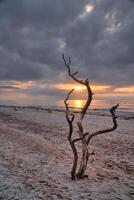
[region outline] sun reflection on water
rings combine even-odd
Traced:
[[[97,100],[93,100],[91,103],[90,108],[92,109],[97,108],[101,109],[106,108],[108,108],[112,105],[114,104],[110,102],[112,101]],[[86,100],[83,100],[77,99],[75,100],[69,100],[68,104],[69,102],[69,107],[79,109],[83,108],[84,104],[85,106]],[[58,100],[58,106],[64,106],[64,101],[60,100],[59,102]]]
[[[85,101],[83,100],[71,100],[70,102],[70,106],[73,107],[78,108],[82,108],[84,104]]]

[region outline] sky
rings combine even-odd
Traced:
[[[71,58],[71,68],[73,72],[78,71],[78,77],[84,80],[88,77],[93,91],[95,93],[93,106],[108,106],[114,103],[120,103],[125,107],[132,107],[134,98],[134,19],[134,0],[0,0],[0,104],[11,105],[62,105],[68,91],[75,87],[75,91],[71,98],[72,105],[79,107],[86,98],[86,92],[85,88],[81,87],[71,79],[68,75],[62,59],[62,54],[65,54],[66,59]],[[131,101],[131,106],[129,104]]]

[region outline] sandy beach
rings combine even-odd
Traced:
[[[93,139],[91,144],[90,151],[94,150],[95,154],[90,159],[87,169],[88,178],[82,180],[74,181],[70,180],[70,172],[72,164],[72,153],[67,139],[68,127],[65,117],[65,113],[56,111],[50,109],[46,110],[42,110],[37,108],[28,108],[20,107],[16,109],[13,107],[0,107],[0,199],[3,200],[58,200],[62,199],[69,200],[134,200],[134,132],[134,121],[133,117],[120,116],[118,119],[118,127],[114,132],[99,136]],[[93,131],[112,126],[111,118],[105,114],[100,114],[92,112],[90,115],[86,115],[84,123],[85,131]],[[80,149],[80,143],[77,148]]]

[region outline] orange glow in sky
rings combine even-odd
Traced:
[[[33,81],[14,81],[12,85],[16,88],[1,88],[2,93],[1,94],[1,101],[6,102],[6,100],[10,102],[14,101],[18,103],[29,102],[40,102],[38,101],[45,103],[43,102],[48,102],[53,104],[54,99],[55,97],[59,99],[59,105],[65,106],[64,105],[64,99],[66,94],[73,89],[75,89],[74,93],[72,94],[70,99],[69,100],[69,106],[72,107],[78,108],[82,108],[85,103],[87,97],[87,93],[86,88],[85,86],[78,83],[52,83],[48,84],[43,82]],[[124,106],[126,106],[126,102],[125,100],[125,104],[122,99],[130,99],[129,103],[134,97],[134,85],[121,87],[115,87],[111,85],[107,85],[101,84],[95,83],[97,84],[91,84],[91,88],[93,92],[95,95],[91,104],[91,107],[95,107],[100,108],[107,107],[111,106],[106,102],[111,102],[112,98],[115,102],[119,102],[122,100]],[[51,97],[45,92],[45,88],[49,89],[50,87],[50,91],[55,89],[59,90],[60,95],[60,90],[64,90],[64,91],[62,98],[59,94],[59,98],[58,95],[58,90],[57,92],[57,96],[56,97],[55,93]],[[34,94],[26,93],[31,89],[36,91],[41,88],[43,92],[38,95]],[[131,106],[132,108],[132,104],[131,102]]]
[[[129,86],[131,87],[126,87],[118,88],[114,89],[114,92],[123,93],[133,93],[134,95],[134,86]]]
[[[83,90],[82,86],[78,86],[80,85],[74,87],[74,89],[78,91],[79,91]]]
[[[15,81],[14,84],[14,86],[19,88],[22,89],[26,89],[34,85],[33,82],[34,81],[29,81],[23,82]]]
[[[77,91],[87,90],[86,89],[86,87],[82,85],[72,84],[57,84],[55,87],[58,89],[69,90],[73,89],[73,88]],[[92,85],[91,87],[93,91],[101,91],[111,88],[111,86],[109,85]]]

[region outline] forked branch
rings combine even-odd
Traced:
[[[119,105],[118,103],[117,105],[112,107],[109,111],[111,112],[113,123],[113,127],[110,128],[97,131],[89,135],[88,139],[87,140],[87,144],[89,144],[90,140],[94,137],[98,135],[110,132],[114,131],[117,127],[118,126],[116,118],[117,118],[115,114],[116,109],[120,106]]]
[[[69,76],[75,81],[85,86],[87,90],[88,96],[87,100],[81,112],[81,115],[80,120],[83,120],[85,114],[87,110],[91,103],[93,94],[91,88],[89,84],[89,80],[88,79],[84,80],[86,81],[80,80],[76,77],[76,74],[78,74],[78,72],[72,73],[71,70],[71,66],[70,68],[71,60],[69,56],[68,63],[66,60],[64,54],[62,55],[65,66],[67,67]]]
[[[73,164],[71,172],[71,179],[74,180],[76,179],[76,171],[77,167],[78,155],[75,145],[75,142],[72,141],[73,125],[73,123],[75,116],[74,114],[70,113],[68,102],[68,100],[71,94],[74,90],[73,88],[70,92],[68,92],[67,96],[64,102],[65,103],[66,111],[66,117],[69,127],[69,132],[68,139],[73,152],[74,157],[73,162]]]
[[[64,54],[62,56],[65,66],[67,67],[69,76],[75,81],[83,85],[84,85],[84,82],[83,81],[78,79],[78,78],[75,77],[76,74],[78,74],[78,72],[73,73],[72,74],[70,65],[71,63],[71,59],[69,56],[68,61],[68,63],[66,60]]]

